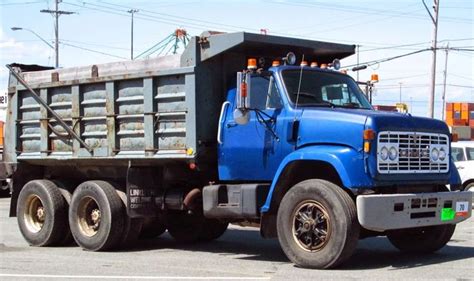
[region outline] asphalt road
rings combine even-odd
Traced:
[[[0,280],[75,280],[79,279],[96,280],[110,279],[133,280],[193,280],[197,279],[208,280],[350,280],[358,279],[369,280],[443,279],[460,280],[474,279],[474,218],[459,225],[451,242],[439,252],[429,255],[411,255],[399,253],[385,238],[380,237],[361,240],[355,254],[343,267],[335,270],[310,270],[298,268],[289,262],[281,250],[277,240],[265,240],[260,237],[257,229],[232,226],[220,239],[210,243],[190,245],[179,245],[167,234],[155,239],[139,242],[129,250],[117,252],[86,252],[75,246],[54,248],[29,247],[20,234],[15,218],[8,218],[9,198],[1,198],[0,203]]]

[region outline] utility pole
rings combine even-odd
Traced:
[[[133,48],[134,42],[134,13],[136,13],[140,11],[136,9],[131,9],[127,11],[127,12],[131,14],[131,55],[130,59],[133,60],[134,58],[134,52]]]
[[[445,66],[443,74],[444,74],[443,90],[442,99],[442,120],[445,120],[445,107],[446,91],[447,83],[446,85],[447,79],[447,72],[448,60],[449,46],[449,42],[445,50]]]
[[[399,103],[402,103],[402,82],[399,82]]]
[[[433,0],[434,3],[433,8],[435,15],[433,16],[424,1],[422,0],[423,4],[429,15],[434,25],[433,35],[432,48],[433,54],[432,58],[431,77],[430,92],[428,108],[428,117],[434,118],[434,108],[435,90],[436,68],[436,62],[437,40],[438,19],[439,11],[439,0]]]
[[[69,15],[74,14],[74,12],[64,11],[60,11],[59,8],[59,4],[62,0],[55,0],[55,10],[41,10],[39,11],[43,13],[47,13],[51,14],[55,16],[55,68],[59,68],[59,16],[62,15]]]

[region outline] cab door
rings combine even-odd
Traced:
[[[271,75],[259,75],[255,74],[250,76],[250,101],[251,107],[249,121],[246,125],[238,125],[234,120],[233,113],[236,108],[236,89],[229,91],[227,102],[223,104],[220,128],[220,140],[218,152],[219,153],[218,164],[220,180],[233,180],[266,181],[272,180],[280,162],[281,155],[280,146],[281,132],[283,131],[282,124],[279,120],[283,110],[281,96],[275,83],[274,79]]]

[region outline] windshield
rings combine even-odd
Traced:
[[[324,72],[320,71],[303,70],[301,78],[301,83],[298,100],[298,106],[330,106],[371,109],[371,106],[358,86],[350,77],[337,73]],[[287,92],[292,103],[296,103],[301,70],[295,69],[291,70],[286,70],[281,73],[286,87]]]

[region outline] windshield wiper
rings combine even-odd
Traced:
[[[327,107],[334,108],[339,106],[332,103],[333,102],[325,101],[319,101],[321,102],[311,103],[300,103],[299,106],[303,107],[312,106]]]

